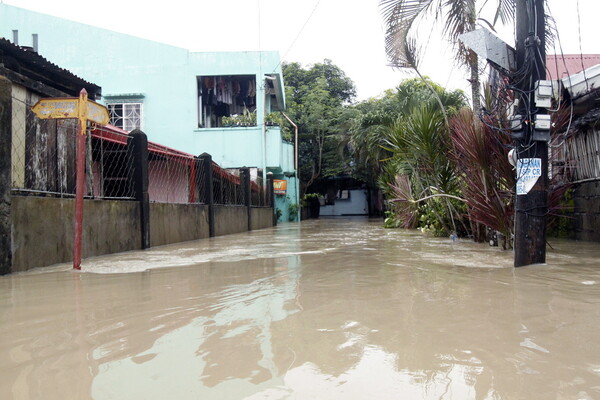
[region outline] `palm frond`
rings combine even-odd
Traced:
[[[387,27],[385,38],[385,49],[389,63],[393,66],[400,68],[412,68],[417,65],[416,60],[416,48],[411,46],[407,39],[413,25],[418,18],[435,3],[435,0],[381,0],[380,5],[385,23]]]

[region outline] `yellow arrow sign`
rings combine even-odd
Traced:
[[[40,119],[75,119],[80,118],[79,109],[79,104],[84,104],[85,108],[82,116],[92,121],[102,125],[108,124],[109,120],[108,110],[104,106],[89,100],[84,103],[78,98],[51,98],[39,100],[33,107],[32,110]]]

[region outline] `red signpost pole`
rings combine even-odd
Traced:
[[[87,126],[87,99],[88,95],[86,90],[82,89],[80,93],[78,108],[78,122],[76,167],[76,191],[74,219],[73,265],[73,269],[81,270],[82,246],[83,222],[84,191],[85,191],[85,146]]]
[[[81,270],[82,249],[83,215],[85,184],[86,145],[87,123],[88,119],[93,122],[100,125],[106,125],[109,121],[109,117],[108,110],[103,106],[92,101],[88,101],[88,94],[86,90],[82,89],[78,98],[57,98],[41,99],[32,107],[32,111],[41,119],[78,119],[78,125],[76,143],[76,193],[74,215],[73,265],[74,269]]]

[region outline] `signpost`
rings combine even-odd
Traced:
[[[59,98],[43,99],[39,101],[33,106],[32,111],[41,119],[78,119],[77,145],[76,168],[76,188],[75,211],[73,252],[73,269],[81,270],[82,244],[83,218],[83,200],[85,188],[85,138],[87,130],[87,121],[89,120],[101,125],[106,125],[109,121],[109,117],[107,109],[103,106],[88,99],[88,94],[86,90],[82,88],[79,98]]]

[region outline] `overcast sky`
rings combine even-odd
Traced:
[[[296,61],[305,65],[330,59],[356,83],[359,100],[378,95],[387,89],[395,87],[402,79],[413,76],[412,73],[395,70],[387,66],[384,50],[384,30],[378,0],[172,0],[168,1],[136,0],[104,0],[100,2],[65,0],[3,0],[4,3],[181,47],[194,51],[226,51],[277,50],[285,61]],[[581,52],[586,53],[600,53],[600,42],[597,38],[598,13],[600,9],[600,0],[549,0],[549,9],[557,21],[564,53],[580,53],[579,31],[581,31]],[[421,71],[447,88],[467,88],[466,71],[454,65],[451,50],[433,27],[424,23],[421,27],[424,56]],[[513,30],[508,26],[499,35],[510,44],[514,45]]]

